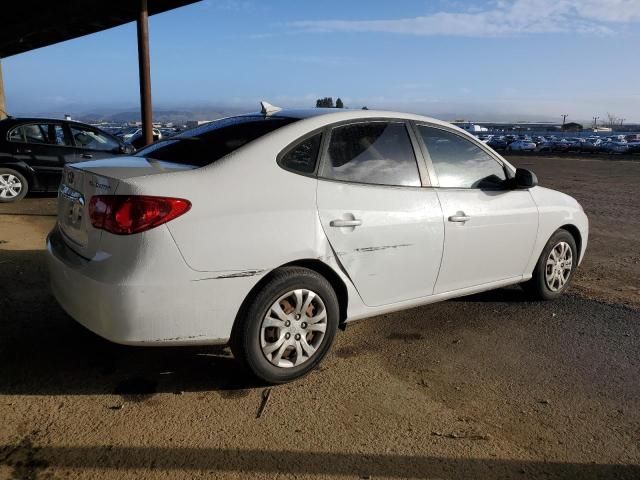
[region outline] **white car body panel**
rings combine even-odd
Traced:
[[[445,219],[445,248],[435,293],[442,293],[516,277],[522,278],[531,256],[538,228],[538,209],[529,192],[525,190],[496,191],[475,189],[439,189],[438,193]],[[454,216],[460,210],[470,218],[468,222],[462,223],[446,221],[450,216]]]
[[[377,306],[423,297],[432,294],[441,261],[444,233],[441,209],[435,190],[416,187],[387,187],[322,180],[318,180],[318,209],[324,231],[339,259],[366,305]],[[332,227],[331,222],[337,219],[360,220],[362,225],[355,227]]]
[[[572,225],[581,233],[581,260],[587,243],[588,221],[578,203],[569,196],[540,187],[494,194],[472,189],[461,193],[435,187],[387,187],[328,181],[287,171],[275,162],[282,149],[306,134],[340,121],[366,119],[405,119],[449,129],[480,145],[513,172],[511,165],[471,135],[447,123],[415,115],[385,112],[343,110],[306,117],[256,140],[211,165],[199,168],[134,157],[79,163],[66,168],[63,182],[71,170],[75,177],[67,193],[83,192],[85,205],[94,194],[145,195],[187,198],[193,205],[189,212],[165,224],[139,234],[119,236],[91,227],[86,209],[61,201],[58,225],[47,240],[52,288],[60,304],[73,318],[103,337],[122,344],[146,345],[227,343],[241,305],[255,286],[275,269],[290,263],[322,265],[345,286],[347,298],[345,322],[512,284],[529,278],[541,251],[551,234],[563,225]],[[363,224],[355,228],[331,228],[330,221],[347,215],[362,216]],[[462,209],[473,218],[464,225],[450,225],[446,218]],[[69,218],[80,223],[86,232],[69,230],[67,215],[75,208],[79,216]],[[422,165],[421,172],[434,172],[430,165]]]
[[[587,247],[589,226],[588,219],[579,203],[569,195],[542,187],[538,186],[529,190],[538,208],[540,215],[539,227],[534,248],[527,269],[528,273],[532,271],[547,241],[557,229],[569,225],[574,226],[580,233],[581,241],[578,247],[580,252],[579,265],[582,261]]]

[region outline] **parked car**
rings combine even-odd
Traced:
[[[516,168],[472,135],[447,123],[421,116],[403,113],[325,109],[283,111],[265,105],[262,112],[218,120],[148,146],[133,157],[66,165],[59,197],[58,223],[47,239],[52,291],[66,312],[94,332],[114,342],[133,345],[230,344],[235,355],[261,380],[277,384],[301,377],[325,357],[340,326],[355,320],[518,283],[538,299],[554,299],[565,291],[583,257],[588,241],[588,220],[577,201],[565,194],[538,186],[534,173]]]
[[[130,127],[123,130],[119,131],[116,135],[123,140],[123,141],[132,145],[137,149],[144,147],[145,145],[142,128],[136,127]],[[152,136],[153,142],[160,140],[164,137],[160,129],[154,127],[152,130]]]
[[[591,153],[596,152],[600,150],[599,144],[601,143],[599,139],[594,140],[590,139],[586,139],[585,141],[581,143],[579,151],[583,153]]]
[[[570,142],[569,142],[564,139],[558,140],[550,140],[537,146],[536,151],[543,152],[567,152],[571,146]]]
[[[518,151],[525,151],[532,152],[536,150],[536,145],[534,142],[527,140],[517,140],[507,145],[506,149],[507,152]]]
[[[613,154],[616,153],[618,154],[627,153],[629,149],[628,145],[626,141],[622,141],[611,139],[603,141],[600,145],[600,150],[604,152]]]
[[[627,153],[640,153],[640,140],[633,140],[627,142]]]
[[[142,131],[143,130],[139,129],[132,135],[126,141],[132,145],[137,149],[141,148],[145,146],[145,142]],[[163,137],[162,133],[157,129],[154,128],[152,138],[154,143],[155,142],[162,139]]]
[[[138,127],[129,127],[119,131],[116,135],[126,142],[131,143],[131,138],[138,137],[142,135],[142,128]],[[157,140],[162,139],[162,134],[159,129],[154,127],[153,132],[154,141]]]
[[[37,118],[17,118],[11,117],[0,121],[0,202],[13,202],[21,200],[29,192],[55,192],[58,188],[64,166],[89,159],[98,159],[132,153],[136,150],[117,138],[94,127],[78,122],[66,120]]]
[[[487,143],[488,146],[495,150],[504,150],[507,148],[508,144],[506,140],[503,138],[495,137],[490,140]]]

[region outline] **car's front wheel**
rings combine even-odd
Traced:
[[[339,314],[338,299],[331,285],[324,277],[312,270],[299,267],[285,267],[273,273],[270,279],[243,308],[234,331],[231,345],[235,357],[244,362],[252,373],[261,380],[274,384],[287,382],[303,376],[317,366],[328,352],[333,342],[338,325]]]
[[[545,300],[551,300],[560,296],[567,288],[574,274],[578,259],[578,254],[574,237],[567,230],[560,229],[551,236],[541,254],[534,270],[532,278],[523,284],[524,290],[534,298]]]
[[[0,203],[6,203],[18,201],[24,198],[28,191],[28,183],[25,177],[20,173],[12,169],[4,168],[0,168]]]

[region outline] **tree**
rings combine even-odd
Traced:
[[[316,108],[334,108],[334,104],[333,99],[332,97],[323,97],[325,98],[318,99],[316,103]]]
[[[583,125],[573,122],[569,122],[564,124],[561,128],[563,131],[578,132],[583,130]]]
[[[342,98],[337,98],[335,106],[335,108],[340,108],[340,109],[344,108],[344,105],[342,100],[340,99]]]
[[[369,110],[367,106],[363,106],[362,109],[363,110]]]
[[[616,116],[609,113],[607,113],[607,117],[609,125],[609,127],[613,129],[615,125],[619,120]]]

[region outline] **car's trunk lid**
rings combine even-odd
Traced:
[[[103,231],[93,227],[89,214],[89,203],[94,195],[115,195],[120,182],[130,178],[166,173],[195,168],[191,166],[158,161],[139,157],[114,157],[116,158],[74,164],[65,166],[59,190],[57,218],[58,225],[67,244],[77,253],[90,260],[98,252]]]

